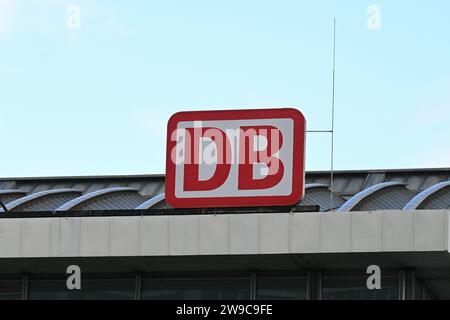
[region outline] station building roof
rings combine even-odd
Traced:
[[[320,211],[335,211],[343,213],[353,211],[400,210],[427,210],[448,209],[450,205],[450,168],[434,169],[370,170],[337,171],[333,172],[333,189],[330,188],[331,174],[326,171],[306,172],[305,197],[298,206],[319,206]],[[9,212],[40,212],[45,211],[68,214],[72,211],[119,210],[144,210],[169,208],[164,197],[164,175],[135,175],[131,176],[95,176],[73,177],[0,178],[0,200]],[[0,212],[6,211],[0,207]]]

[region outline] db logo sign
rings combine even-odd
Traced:
[[[166,178],[166,201],[175,208],[226,207],[275,206],[292,205],[300,201],[304,192],[304,168],[305,120],[301,112],[295,109],[277,109],[218,111],[184,112],[177,113],[171,117],[168,124]]]

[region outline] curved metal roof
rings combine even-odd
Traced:
[[[26,195],[26,192],[19,190],[12,189],[10,190],[0,190],[0,202],[1,202],[5,205],[8,203],[18,199]]]
[[[450,181],[445,181],[436,184],[419,193],[406,204],[403,209],[406,210],[429,209],[445,209],[449,208],[450,204]]]
[[[10,189],[8,190],[0,190],[0,196],[4,195],[15,194],[23,194],[27,193],[21,190]]]
[[[300,203],[302,205],[319,205],[322,212],[327,211],[333,210],[341,206],[345,201],[340,195],[331,192],[327,184],[315,183],[305,184],[305,195],[303,199]]]
[[[321,183],[307,183],[309,184],[305,184],[305,190],[320,188],[329,188],[329,185]]]
[[[22,197],[7,204],[6,207],[8,211],[51,211],[53,210],[62,204],[67,202],[81,194],[81,192],[77,190],[73,189],[56,189],[52,190],[47,190],[39,192],[26,196]]]
[[[316,184],[305,184],[305,196],[300,205],[319,205],[322,211],[329,211],[330,207],[331,193],[328,185],[324,184],[314,183]],[[140,205],[136,209],[142,210],[153,209],[157,207],[165,208],[169,207],[165,201],[165,194],[163,193],[151,198]],[[336,194],[333,194],[333,209],[338,207],[346,201],[343,198]]]
[[[414,193],[408,189],[406,187],[404,183],[396,182],[382,182],[374,185],[358,193],[345,202],[337,211],[339,212],[362,211],[398,209],[402,209],[409,200],[414,197]]]
[[[141,210],[145,210],[149,209],[162,202],[165,201],[165,193],[162,193],[158,195],[151,198],[143,203],[137,207],[136,208],[136,209]]]
[[[110,188],[98,190],[81,196],[70,201],[58,207],[55,211],[84,210],[101,210],[124,209],[134,209],[136,206],[145,201],[145,198],[139,195],[137,189],[126,187],[116,187],[114,188]],[[136,204],[136,200],[141,203]]]
[[[79,190],[84,194],[90,193],[98,190],[119,187],[127,187],[137,189],[141,195],[148,197],[154,196],[164,192],[164,175],[134,175],[130,176],[95,176],[67,177],[54,177],[32,178],[0,178],[0,190],[17,189],[25,192],[29,194],[45,190],[69,188]]]
[[[335,171],[334,173],[333,193],[329,190],[330,172],[306,172],[305,196],[300,205],[319,205],[321,211],[336,210],[342,212],[357,210],[378,210],[401,209],[409,210],[422,209],[441,209],[450,208],[450,169],[420,169],[414,170]],[[165,208],[169,207],[164,199],[164,175],[146,175],[145,176],[77,177],[23,178],[14,178],[0,179],[0,201],[10,206],[13,211],[66,211],[74,210],[145,209]],[[63,190],[70,190],[74,193],[64,194]],[[331,195],[334,201],[330,207]]]

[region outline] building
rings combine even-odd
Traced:
[[[330,172],[306,172],[306,195],[302,203],[294,207],[282,207],[185,210],[168,208],[164,200],[164,175],[91,177],[0,178],[0,200],[3,205],[0,215],[0,299],[318,299],[450,299],[449,211],[450,201],[450,169],[422,169],[418,170],[345,171],[334,172],[333,194],[329,190]],[[81,267],[82,289],[69,291],[66,286],[67,268],[70,264]],[[368,290],[366,267],[377,264],[381,269],[381,290]]]

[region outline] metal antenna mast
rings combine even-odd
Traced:
[[[333,50],[332,85],[331,118],[331,144],[330,175],[330,211],[333,207],[333,194],[334,176],[333,172],[334,168],[334,131],[335,97],[335,77],[336,55],[336,17],[334,17],[333,24]]]
[[[333,208],[333,198],[334,176],[334,137],[335,103],[335,88],[336,52],[336,17],[334,17],[333,24],[333,41],[332,64],[332,88],[331,111],[331,130],[307,130],[308,133],[330,133],[331,135],[330,165],[330,212]]]

